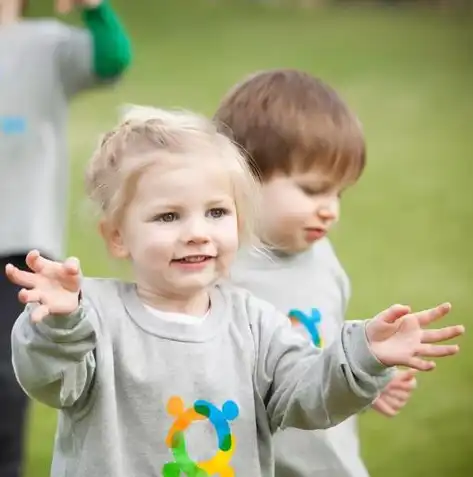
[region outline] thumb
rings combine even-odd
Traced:
[[[414,369],[408,369],[400,371],[399,375],[399,379],[402,381],[409,381],[416,377],[418,370]]]
[[[80,262],[78,258],[74,257],[70,257],[65,260],[64,265],[64,269],[68,275],[77,275],[81,273],[80,266]]]
[[[383,321],[387,323],[393,323],[407,314],[411,311],[410,307],[405,305],[396,304],[390,307],[377,315],[377,319]]]
[[[78,259],[74,257],[71,257],[66,259],[63,265],[61,273],[61,277],[63,282],[63,286],[68,290],[72,292],[77,292],[80,290],[81,282],[81,276],[80,263]]]

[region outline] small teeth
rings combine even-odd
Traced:
[[[203,256],[193,256],[185,257],[179,260],[179,261],[183,262],[187,262],[194,263],[201,262],[208,258],[209,257],[205,256],[201,255]]]

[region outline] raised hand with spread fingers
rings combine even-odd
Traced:
[[[6,274],[12,282],[22,287],[19,293],[19,299],[23,304],[34,303],[39,304],[32,312],[31,319],[35,322],[39,322],[49,315],[68,315],[74,312],[79,306],[80,282],[80,264],[76,258],[70,258],[62,263],[43,258],[38,251],[31,251],[26,258],[26,263],[32,272],[21,270],[10,264],[6,266]]]
[[[429,371],[435,368],[435,362],[429,359],[455,355],[459,350],[458,345],[444,344],[436,344],[460,336],[464,331],[464,327],[460,325],[451,326],[435,329],[423,329],[434,322],[442,318],[450,312],[451,306],[448,302],[432,308],[411,314],[409,307],[401,305],[394,305],[379,314],[368,322],[366,326],[366,333],[372,351],[381,363],[387,366],[404,366],[421,371]]]

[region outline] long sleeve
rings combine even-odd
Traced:
[[[31,321],[32,306],[28,305],[15,323],[12,332],[12,362],[17,379],[22,388],[30,397],[38,400],[49,406],[60,409],[73,406],[80,400],[85,398],[92,384],[96,365],[94,354],[97,340],[97,336],[93,324],[94,312],[85,306],[81,306],[76,313],[66,316],[51,316],[36,324]]]
[[[82,10],[82,18],[86,28],[79,28],[59,23],[55,26],[57,31],[54,44],[55,55],[61,80],[66,97],[70,97],[81,91],[110,82],[119,78],[130,64],[132,55],[130,42],[122,25],[114,11],[108,2],[104,0],[98,7]]]
[[[93,58],[94,72],[99,78],[106,79],[113,78],[124,72],[131,62],[132,54],[130,41],[118,17],[110,5],[107,0],[104,0],[98,7],[91,9],[85,9],[82,13],[83,21],[92,36],[93,42]]]
[[[257,361],[256,378],[259,394],[264,397],[273,432],[279,428],[294,427],[302,429],[323,429],[332,427],[367,407],[391,378],[391,370],[382,365],[370,351],[366,336],[364,322],[351,322],[343,326],[340,336],[333,343],[322,350],[309,345],[307,341],[292,329],[289,320],[283,315],[269,309],[265,316],[261,317],[256,335]]]

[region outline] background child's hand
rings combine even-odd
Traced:
[[[458,345],[436,345],[435,343],[451,339],[460,335],[464,332],[463,326],[450,326],[437,329],[423,330],[424,327],[448,314],[451,308],[450,303],[445,303],[434,308],[415,313],[410,313],[410,308],[402,305],[395,305],[380,313],[367,324],[366,333],[373,353],[385,366],[404,366],[422,371],[427,371],[435,368],[435,362],[422,359],[424,358],[443,357],[456,354],[459,350]]]
[[[74,312],[78,308],[80,287],[80,265],[78,259],[70,258],[63,263],[52,261],[40,256],[39,251],[31,251],[26,258],[26,263],[32,272],[23,271],[10,264],[6,265],[6,274],[12,282],[24,288],[19,293],[19,298],[22,303],[38,303],[32,314],[32,320],[37,323],[49,315],[67,315]]]
[[[66,14],[71,12],[75,7],[80,6],[78,7],[93,8],[99,6],[102,2],[102,0],[56,0],[56,11],[60,14]]]
[[[415,370],[399,370],[380,395],[372,404],[372,408],[384,415],[388,417],[392,417],[398,414],[401,409],[406,405],[411,395],[417,384],[415,376],[416,372]]]

